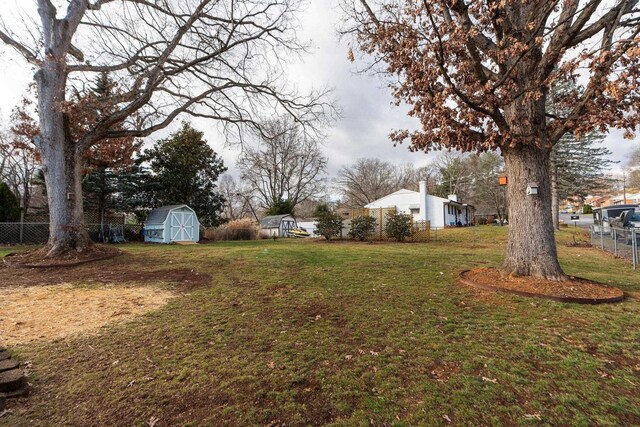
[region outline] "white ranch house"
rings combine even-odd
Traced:
[[[439,228],[447,226],[455,226],[460,223],[462,225],[469,225],[473,223],[474,209],[472,205],[462,203],[458,201],[456,195],[450,195],[448,199],[443,198],[431,195],[427,193],[426,181],[419,182],[419,191],[415,191],[404,189],[399,190],[386,196],[367,204],[365,208],[371,209],[395,207],[398,212],[413,215],[414,221],[422,221],[426,220],[430,221],[430,227],[435,228]]]

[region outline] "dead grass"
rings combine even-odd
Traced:
[[[109,323],[129,319],[165,305],[175,295],[171,292],[150,287],[126,287],[118,286],[80,287],[67,284],[23,288],[19,287],[0,288],[0,300],[2,304],[0,311],[0,342],[8,345],[25,344],[33,341],[46,340],[53,340],[72,335],[90,332]]]

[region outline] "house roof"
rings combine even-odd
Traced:
[[[447,200],[443,203],[446,204],[450,204],[457,205],[461,207],[463,207],[467,206],[475,209],[475,207],[474,206],[470,204],[466,204],[458,201],[453,201],[448,199],[444,199]]]
[[[146,224],[163,224],[171,211],[180,208],[185,207],[193,211],[189,206],[184,204],[178,205],[169,205],[156,208],[152,210],[149,214],[147,219]]]
[[[373,201],[364,206],[365,208],[375,204],[380,204],[386,199],[391,198],[395,196],[402,195],[407,195],[419,197],[419,193],[415,191],[405,189],[401,189],[397,191],[382,197],[382,198]]]
[[[288,214],[283,214],[285,215],[277,215],[269,216],[265,217],[260,220],[260,227],[263,228],[279,228],[283,218],[288,217],[294,218],[292,216]]]
[[[415,205],[419,208],[420,198],[420,192],[404,189],[402,189],[395,192],[385,196],[381,198],[371,202],[363,207],[368,208],[372,206],[380,205],[384,206],[385,200],[392,198],[396,196],[409,196],[411,199],[411,205]],[[431,198],[435,198],[443,203],[449,203],[456,204],[461,206],[465,205],[461,202],[457,202],[444,198],[430,194],[427,194],[427,197]],[[415,201],[412,199],[415,198]]]

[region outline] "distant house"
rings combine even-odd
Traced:
[[[405,189],[402,189],[383,197],[368,204],[364,207],[370,209],[395,207],[397,211],[408,214],[412,214],[415,221],[426,220],[430,220],[430,227],[440,227],[462,225],[468,225],[473,222],[474,210],[474,206],[457,201],[457,195],[450,195],[448,199],[443,198],[431,195],[427,193],[426,181],[420,181],[418,192]]]
[[[634,204],[640,204],[640,192],[638,193],[633,193],[628,195],[627,198],[627,203]]]
[[[297,227],[295,218],[288,214],[284,215],[276,215],[264,217],[260,221],[260,233],[272,237],[289,237],[289,231]]]

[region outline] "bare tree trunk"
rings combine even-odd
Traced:
[[[503,269],[509,274],[520,276],[530,276],[555,280],[563,280],[565,276],[558,262],[554,232],[551,215],[551,187],[549,177],[549,151],[545,148],[539,148],[533,144],[519,146],[505,150],[504,155],[508,178],[509,221],[510,227],[506,253]],[[526,191],[528,183],[538,184],[538,195],[527,195]]]
[[[74,250],[80,252],[87,249],[92,244],[83,223],[83,214],[81,176],[82,159],[69,132],[61,102],[65,99],[66,73],[59,61],[51,60],[44,64],[36,76],[38,87],[38,98],[40,114],[40,134],[36,142],[41,153],[49,206],[50,228],[47,257],[55,257]]]
[[[551,198],[552,220],[554,229],[560,230],[559,215],[559,200],[558,177],[558,168],[557,161],[552,151],[550,161],[550,167],[551,189]]]

